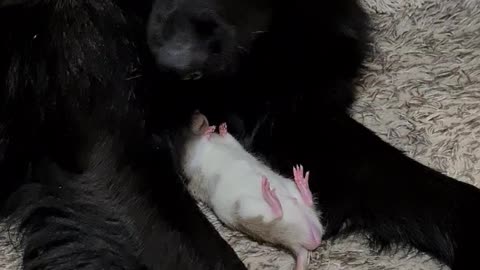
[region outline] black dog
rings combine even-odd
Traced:
[[[292,164],[300,162],[312,170],[311,188],[317,193],[327,227],[327,238],[353,232],[366,233],[375,247],[387,248],[395,244],[413,246],[432,255],[456,269],[463,269],[475,261],[475,247],[480,238],[475,210],[480,208],[480,194],[477,189],[440,174],[408,158],[349,117],[346,110],[354,99],[353,84],[367,51],[368,19],[354,0],[341,0],[317,3],[310,1],[157,0],[154,4],[148,1],[96,0],[8,0],[0,11],[0,78],[2,83],[0,99],[0,173],[2,177],[1,199],[6,202],[5,214],[22,225],[25,248],[24,263],[27,269],[95,269],[99,268],[146,269],[240,269],[244,266],[199,211],[184,189],[175,169],[175,153],[171,153],[168,138],[198,108],[214,122],[227,120],[236,136],[251,150],[261,155],[280,171],[289,174]],[[179,79],[204,79],[206,89],[185,84],[172,84]]]
[[[129,7],[110,1],[84,1],[68,0],[64,1],[24,1],[18,5],[8,5],[0,9],[1,32],[0,65],[1,96],[0,101],[0,149],[1,201],[5,205],[3,214],[14,224],[19,223],[24,247],[23,262],[25,269],[246,269],[233,251],[201,213],[174,171],[169,149],[157,149],[144,126],[144,106],[141,100],[142,79],[135,78],[144,65],[139,50],[146,39],[137,37],[136,29],[145,29],[145,23]]]

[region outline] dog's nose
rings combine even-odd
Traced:
[[[208,60],[221,54],[224,48],[225,41],[228,37],[224,28],[213,16],[203,14],[199,15],[184,14],[177,12],[172,12],[169,16],[161,21],[150,38],[150,44],[157,62],[161,67],[173,72],[184,79],[192,80],[202,78],[207,64]]]

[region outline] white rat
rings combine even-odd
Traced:
[[[183,172],[188,179],[188,189],[196,199],[208,205],[222,222],[233,229],[240,231],[258,240],[285,247],[296,255],[296,270],[304,270],[308,267],[310,252],[320,245],[324,229],[319,219],[308,184],[309,173],[303,174],[303,166],[297,166],[293,168],[293,179],[289,179],[278,174],[245,150],[241,144],[232,136],[228,133],[226,124],[219,125],[219,133],[214,133],[216,126],[210,126],[206,117],[200,113],[195,113],[193,117],[185,147],[185,152],[182,159]]]

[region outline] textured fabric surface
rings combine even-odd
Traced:
[[[0,270],[16,270],[20,269],[21,263],[21,253],[22,249],[18,244],[14,229],[6,229],[2,223],[0,223]]]
[[[353,117],[375,132],[383,139],[405,152],[409,156],[452,177],[474,184],[480,183],[480,117],[480,0],[363,0],[363,4],[372,16],[375,29],[374,53],[367,63],[367,68],[358,85],[358,100],[352,109]],[[333,242],[327,241],[312,255],[310,269],[334,270],[339,269],[368,270],[385,269],[448,269],[425,255],[409,254],[401,250],[394,254],[377,254],[371,251],[362,237],[353,236],[346,239]],[[207,208],[203,210],[224,237],[234,248],[250,269],[292,269],[294,261],[291,255],[283,251],[251,241],[240,233],[231,231],[222,226]],[[13,248],[8,233],[0,233],[0,269],[18,269],[18,248]]]

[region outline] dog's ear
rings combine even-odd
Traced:
[[[0,0],[0,8],[13,6],[28,5],[34,4],[39,1],[37,0]]]

